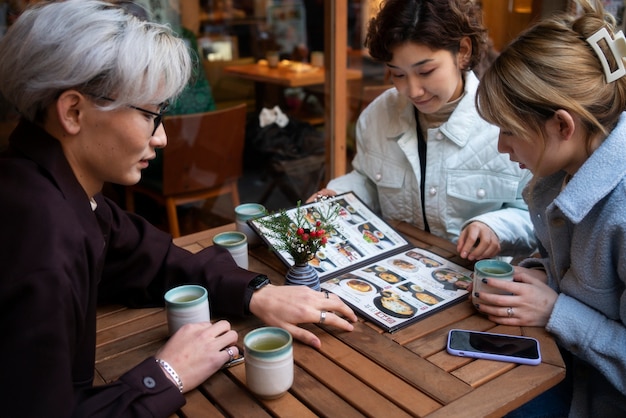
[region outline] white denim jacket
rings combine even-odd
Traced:
[[[488,225],[499,237],[502,249],[501,255],[526,255],[534,249],[536,243],[531,222],[521,193],[531,176],[529,171],[520,169],[518,165],[510,161],[508,155],[498,153],[497,146],[499,129],[479,117],[474,103],[478,80],[471,71],[466,74],[465,94],[448,120],[438,128],[428,130],[425,184],[425,207],[427,220],[431,233],[456,242],[463,227],[473,221],[480,221]],[[420,191],[421,178],[416,121],[413,104],[393,88],[382,94],[363,111],[359,118],[356,129],[357,153],[353,161],[353,171],[330,182],[326,187],[339,193],[352,191],[374,210],[380,212],[385,219],[402,220],[424,229]]]

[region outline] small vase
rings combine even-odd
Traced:
[[[307,263],[302,264],[292,265],[289,269],[286,275],[286,285],[302,285],[310,287],[314,290],[319,291],[320,289],[320,282],[318,273],[312,266]]]

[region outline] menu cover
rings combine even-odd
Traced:
[[[339,216],[335,223],[337,231],[329,237],[328,242],[309,263],[318,271],[322,289],[335,293],[354,309],[376,323],[387,331],[392,332],[439,310],[444,307],[465,299],[468,293],[467,288],[472,281],[470,271],[427,250],[415,247],[377,215],[354,194],[350,192],[330,198],[326,202],[335,202],[339,207]],[[307,213],[306,219],[313,225],[318,214],[315,202],[299,208]],[[249,224],[271,248],[271,239],[266,236],[260,224],[252,219]],[[277,256],[289,267],[293,262],[289,253],[276,251]],[[292,219],[297,208],[285,211]]]

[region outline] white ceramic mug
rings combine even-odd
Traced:
[[[261,240],[257,233],[248,225],[247,221],[253,219],[263,216],[265,213],[265,208],[263,205],[255,203],[246,203],[237,206],[235,209],[236,225],[237,230],[246,234],[249,245],[255,245],[261,243]]]
[[[169,332],[172,335],[185,324],[210,321],[210,313],[207,290],[203,287],[198,285],[182,285],[171,289],[165,293],[164,297],[166,306]]]
[[[292,385],[294,377],[293,342],[291,334],[282,328],[274,327],[264,327],[253,330],[246,334],[243,341],[245,357],[246,384],[249,389],[260,398],[269,399],[275,399],[285,394]]]
[[[490,259],[484,259],[475,263],[474,268],[473,287],[472,294],[473,304],[481,303],[480,298],[475,298],[474,293],[478,292],[480,297],[480,293],[511,294],[492,287],[482,282],[482,278],[487,278],[510,281],[513,281],[513,274],[514,270],[512,265],[502,260]]]
[[[238,266],[245,269],[248,269],[248,251],[247,236],[243,232],[235,231],[226,231],[228,232],[223,232],[214,236],[213,240],[213,244],[219,246],[228,250]]]

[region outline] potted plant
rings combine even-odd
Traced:
[[[327,244],[330,235],[336,232],[336,228],[334,224],[339,212],[339,206],[334,202],[330,202],[325,196],[317,200],[317,204],[303,208],[298,200],[296,210],[289,213],[283,209],[278,212],[256,220],[272,246],[273,250],[288,253],[294,262],[286,274],[286,284],[306,285],[316,290],[320,287],[318,272],[308,263],[315,257],[317,252]]]

